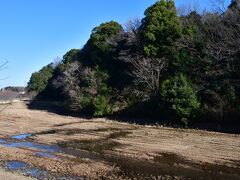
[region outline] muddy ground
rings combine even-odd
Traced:
[[[8,171],[39,179],[151,179],[240,179],[240,136],[236,134],[228,134],[194,130],[175,129],[153,126],[143,126],[132,124],[122,123],[105,119],[87,119],[64,116],[59,115],[45,111],[35,110],[29,110],[24,102],[20,102],[9,106],[1,112],[0,125],[1,129],[0,134],[0,166]]]

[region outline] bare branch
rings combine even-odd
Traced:
[[[142,96],[147,96],[147,97],[152,94],[156,94],[159,92],[160,86],[161,76],[162,78],[163,73],[167,66],[166,60],[164,59],[147,58],[143,56],[134,56],[134,57],[126,59],[124,61],[132,65],[132,70],[128,73],[133,77],[133,81],[136,88],[134,93]]]
[[[211,0],[211,3],[213,7],[214,11],[220,14],[222,14],[227,11],[227,5],[226,0]]]
[[[4,70],[8,67],[5,66],[8,64],[8,61],[4,62],[1,66],[0,64],[0,71]]]

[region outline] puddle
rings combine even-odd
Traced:
[[[45,179],[49,178],[49,174],[45,171],[40,170],[36,168],[31,168],[29,169],[25,169],[22,173],[24,174],[22,175],[29,176],[30,176],[34,178],[41,179],[39,178],[44,179]]]
[[[5,147],[20,148],[27,148],[34,149],[42,151],[45,151],[50,153],[57,152],[61,152],[60,149],[57,148],[52,146],[39,144],[38,143],[28,142],[6,142],[4,143],[0,143],[0,145],[7,146]]]
[[[29,133],[27,134],[22,134],[14,136],[11,137],[11,138],[19,140],[22,140],[27,138],[33,135]]]
[[[0,139],[0,146],[3,146],[13,148],[22,148],[33,149],[39,151],[43,151],[41,152],[35,152],[35,156],[40,157],[56,158],[58,157],[50,153],[59,153],[61,152],[60,148],[58,148],[54,146],[46,145],[38,143],[27,141],[25,140],[29,137],[33,135],[31,134],[20,134],[22,135],[11,136],[13,137],[4,139]],[[29,164],[23,162],[17,161],[8,161],[5,166],[7,170],[12,171],[16,171],[26,176],[30,176],[39,179],[48,179],[53,176],[53,179],[76,179],[78,178],[62,177],[58,176],[49,174],[48,172],[40,169]]]
[[[27,141],[25,141],[25,139],[32,136],[32,134],[23,134],[19,135],[13,136],[9,139],[0,139],[0,145],[13,148],[27,148],[34,149],[47,152],[48,153],[52,153],[56,152],[60,153],[61,151],[61,149],[57,147],[49,145],[46,145],[38,143]],[[43,156],[47,156],[47,154],[42,154]],[[48,157],[50,157],[49,155]]]
[[[17,161],[11,161],[7,163],[7,169],[12,170],[14,170],[25,169],[28,165],[25,163]]]
[[[37,168],[36,167],[26,163],[18,161],[10,161],[6,163],[6,168],[11,171],[14,171],[19,172],[25,176],[29,176],[40,180],[47,179],[65,180],[74,180],[79,179],[79,177],[71,176],[60,176],[53,174],[50,173],[44,170]]]
[[[35,167],[23,162],[17,161],[10,161],[8,162],[7,162],[6,166],[8,170],[13,171],[18,171],[22,172],[22,174],[26,176],[30,176],[36,178],[42,177],[40,178],[46,178],[48,175],[46,171],[43,171],[39,169],[35,168]]]
[[[0,138],[0,143],[6,143],[6,141],[1,139]]]

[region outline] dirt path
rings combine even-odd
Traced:
[[[167,179],[170,178],[183,179],[188,178],[195,179],[196,177],[224,179],[240,179],[240,136],[237,135],[191,130],[174,129],[159,127],[132,125],[104,119],[95,119],[91,120],[62,116],[38,110],[29,110],[23,102],[14,104],[6,109],[1,116],[0,125],[1,129],[0,134],[0,159],[4,168],[7,163],[16,161],[30,164],[32,166],[47,172],[53,177],[61,176],[86,177],[90,178],[101,177],[108,177],[109,179],[138,177],[139,179],[148,177],[151,179],[163,177]],[[21,139],[15,139],[10,136],[31,133],[28,137]]]

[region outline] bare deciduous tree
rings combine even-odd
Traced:
[[[210,43],[209,44],[209,51],[214,59],[217,61],[230,60],[232,56],[236,55],[240,50],[240,15],[238,15],[230,11],[229,11],[223,16],[225,17],[212,17],[208,19],[204,22],[207,27],[207,32]],[[213,18],[215,19],[210,19]]]
[[[4,70],[5,68],[6,70],[6,66],[8,63],[8,61],[4,62],[1,66],[0,64],[0,71]]]
[[[167,66],[167,61],[164,59],[151,58],[147,57],[140,56],[136,56],[125,60],[132,65],[132,70],[130,74],[133,78],[134,85],[138,88],[136,90],[135,88],[135,93],[140,96],[145,96],[149,97],[149,96],[154,94],[155,95],[159,93],[160,92],[160,88],[161,78],[163,73]]]
[[[54,59],[51,65],[53,69],[54,69],[62,63],[62,58],[58,57],[54,58]]]
[[[111,44],[115,47],[122,47],[118,53],[118,59],[128,64],[129,69],[126,73],[132,77],[134,85],[132,92],[137,96],[143,98],[148,98],[152,95],[155,95],[159,93],[160,85],[161,78],[163,73],[167,66],[167,62],[165,59],[146,57],[143,52],[143,48],[140,29],[141,22],[136,19],[136,20],[128,22],[127,27],[127,32],[124,32],[118,35],[118,37],[112,40]]]
[[[185,16],[191,13],[192,12],[196,12],[200,13],[201,11],[199,3],[199,1],[193,0],[194,1],[189,2],[191,3],[185,4],[178,6],[177,10],[177,14],[180,16]]]
[[[212,8],[213,6],[214,11],[220,14],[224,13],[224,11],[225,13],[227,9],[227,5],[226,0],[211,0]]]

